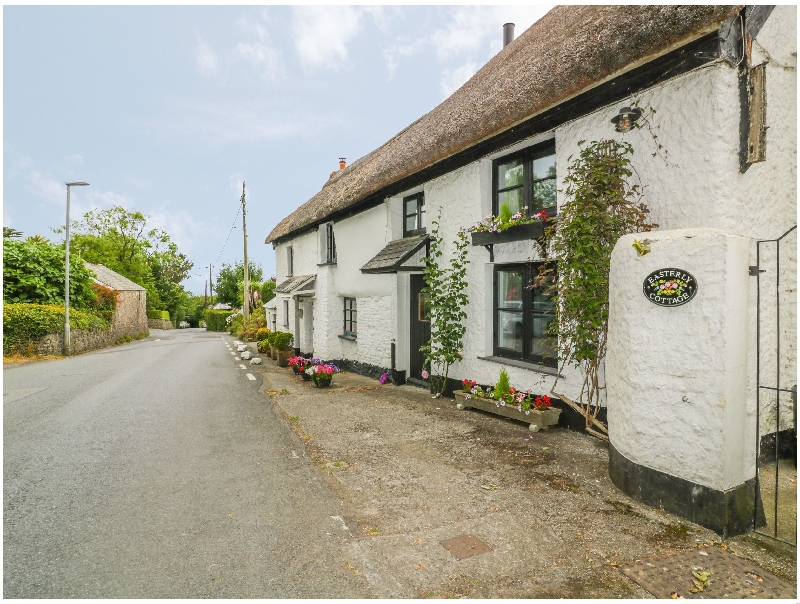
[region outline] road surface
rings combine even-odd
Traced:
[[[160,598],[369,597],[364,579],[352,571],[340,547],[349,536],[338,518],[341,508],[305,454],[301,444],[259,389],[259,373],[241,369],[220,335],[192,329],[156,332],[147,340],[64,359],[3,368],[4,415],[4,596],[8,598]]]

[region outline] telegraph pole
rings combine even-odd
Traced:
[[[247,324],[249,320],[249,290],[247,246],[246,221],[246,208],[245,187],[245,183],[243,180],[243,190],[241,199],[242,207],[243,230],[244,248],[244,275],[243,310],[244,323]]]
[[[211,300],[210,299],[212,306],[213,304],[213,291],[212,270],[212,266],[213,265],[209,264],[209,277],[208,284],[209,284]]]

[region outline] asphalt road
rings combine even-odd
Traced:
[[[241,369],[219,335],[195,329],[155,333],[147,340],[65,359],[3,368],[4,567],[3,594],[6,598],[84,597],[89,598],[369,597],[365,581],[351,570],[341,546],[351,537],[338,516],[342,509],[303,451],[302,443],[259,391],[259,373]]]

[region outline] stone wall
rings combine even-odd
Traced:
[[[91,350],[112,346],[117,340],[114,336],[113,328],[109,328],[101,331],[77,330],[70,330],[71,346],[71,354],[77,354]],[[49,334],[41,337],[33,341],[35,354],[44,355],[55,355],[59,356],[63,355],[63,332],[56,334]]]
[[[149,328],[154,329],[160,329],[165,330],[174,329],[173,324],[169,321],[162,319],[147,319],[147,324]]]
[[[117,297],[117,305],[112,320],[112,329],[115,341],[131,336],[137,336],[148,331],[148,320],[146,310],[146,291],[119,291]]]

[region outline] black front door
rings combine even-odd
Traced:
[[[421,292],[425,285],[423,274],[411,274],[410,279],[410,335],[409,339],[410,345],[410,377],[421,379],[421,373],[424,363],[424,354],[419,351],[420,347],[428,344],[431,334],[429,299],[428,294]]]

